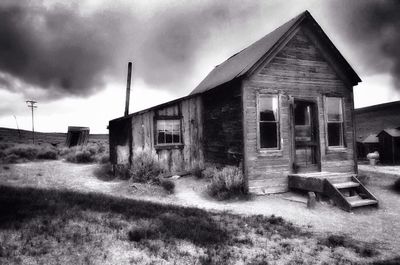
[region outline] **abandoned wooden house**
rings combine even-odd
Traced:
[[[67,147],[71,147],[79,145],[83,145],[87,144],[88,141],[90,128],[86,127],[70,126],[68,126],[68,130],[65,144]]]
[[[355,147],[353,88],[361,80],[307,10],[214,68],[206,77],[188,96],[119,118],[109,121],[110,157],[113,164],[128,163],[137,148],[154,150],[172,172],[189,171],[198,166],[203,168],[211,164],[241,166],[245,175],[244,185],[250,192],[261,193],[283,192],[291,188],[323,193],[332,197],[339,207],[349,210],[358,206],[377,204],[377,200],[357,179],[357,165]]]

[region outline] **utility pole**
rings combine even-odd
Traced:
[[[131,78],[132,66],[132,62],[129,62],[128,65],[127,83],[126,92],[126,100],[124,116],[128,116],[129,112],[129,108],[130,94]]]
[[[35,140],[34,127],[34,109],[38,107],[34,105],[38,102],[31,100],[27,100],[26,103],[27,103],[29,108],[31,108],[32,118],[32,138],[33,144],[35,144]]]

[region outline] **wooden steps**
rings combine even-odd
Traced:
[[[332,183],[330,179],[325,179],[325,191],[328,196],[335,202],[335,204],[344,210],[351,211],[355,208],[366,206],[378,206],[378,201],[374,195],[358,180],[356,176],[351,176],[351,181],[336,182]]]
[[[347,181],[345,182],[333,183],[333,186],[338,189],[343,189],[359,187],[359,183],[358,183],[351,181]]]
[[[311,172],[313,173],[291,174],[289,176],[289,188],[315,192],[324,194],[330,197],[337,206],[347,211],[352,211],[354,208],[371,205],[378,206],[378,201],[374,195],[358,180],[356,174],[350,173],[320,172]]]
[[[376,200],[368,199],[363,199],[359,200],[350,202],[351,207],[353,208],[365,206],[372,205],[376,205],[378,202]]]

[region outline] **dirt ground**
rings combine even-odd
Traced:
[[[285,219],[316,233],[340,233],[349,235],[355,239],[377,244],[383,256],[390,257],[397,255],[400,251],[400,195],[391,189],[393,182],[393,177],[381,177],[374,175],[367,178],[367,186],[376,196],[379,200],[379,208],[366,208],[358,209],[351,213],[343,211],[325,202],[318,203],[315,209],[308,209],[305,203],[289,199],[300,196],[292,193],[263,196],[256,196],[247,201],[237,200],[226,202],[219,202],[207,197],[203,191],[207,184],[204,180],[200,180],[190,177],[181,178],[176,180],[176,193],[170,196],[158,187],[140,184],[133,184],[126,181],[115,180],[111,181],[103,181],[96,178],[92,172],[98,165],[85,165],[73,164],[60,161],[50,161],[48,162],[36,162],[3,166],[0,167],[0,185],[23,186],[49,188],[68,189],[91,192],[99,192],[111,195],[187,206],[194,206],[205,209],[211,209],[221,211],[228,211],[239,214],[257,214],[281,216]]]

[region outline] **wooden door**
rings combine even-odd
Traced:
[[[294,137],[291,138],[294,140],[294,160],[294,172],[307,172],[320,171],[320,153],[318,125],[318,115],[316,102],[304,100],[294,100],[293,107],[293,113],[292,117]]]

